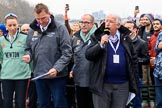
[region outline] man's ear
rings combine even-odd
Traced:
[[[49,15],[51,16],[51,13],[49,11],[48,14]]]
[[[118,30],[121,26],[121,24],[117,24],[117,25]]]

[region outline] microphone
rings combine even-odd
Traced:
[[[108,28],[104,28],[104,34],[110,35],[110,29]],[[105,46],[107,42],[105,40],[104,44]]]
[[[110,29],[108,28],[104,28],[104,34],[105,34],[109,35],[110,33]]]

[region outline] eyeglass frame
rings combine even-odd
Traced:
[[[79,21],[80,24],[83,24],[88,25],[92,23],[93,22],[83,21]]]

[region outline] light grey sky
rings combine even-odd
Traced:
[[[133,16],[134,8],[137,4],[139,6],[140,12],[138,15],[139,16],[143,13],[151,13],[155,14],[162,15],[162,5],[160,2],[160,0],[25,0],[32,4],[43,3],[47,5],[52,13],[57,14],[64,14],[64,8],[66,3],[68,3],[70,7],[70,11],[68,12],[69,14],[69,18],[73,19],[74,18],[80,19],[83,14],[86,13],[91,13],[95,11],[98,11],[103,10],[105,14],[110,13],[114,13],[119,15],[122,17],[124,17]]]

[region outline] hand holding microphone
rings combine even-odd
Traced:
[[[109,39],[109,36],[108,36],[110,33],[110,29],[109,28],[105,28],[104,30],[104,34],[101,38],[101,43],[104,47],[105,43],[107,43]]]
[[[108,28],[104,28],[104,34],[110,35],[110,29]]]

